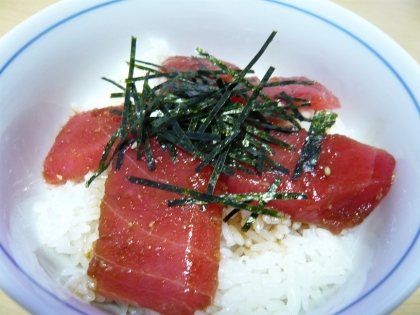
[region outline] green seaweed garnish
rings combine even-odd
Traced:
[[[277,210],[265,207],[263,205],[267,200],[280,199],[306,199],[306,195],[299,193],[290,193],[274,192],[270,191],[266,193],[235,194],[225,195],[214,195],[210,193],[204,193],[191,189],[186,188],[138,177],[129,176],[125,178],[129,182],[167,191],[183,195],[191,198],[187,199],[181,199],[173,201],[169,200],[168,202],[168,206],[175,206],[191,204],[204,204],[217,203],[225,206],[229,206],[249,211],[253,213],[279,217]],[[260,200],[262,204],[254,205],[250,205],[249,200]]]
[[[322,149],[321,146],[323,140],[327,133],[328,129],[332,127],[335,122],[337,115],[336,113],[321,111],[314,114],[302,151],[296,166],[293,174],[292,179],[295,180],[301,176],[303,172],[312,172],[315,167]]]
[[[279,146],[287,150],[294,150],[293,146],[279,139],[276,134],[297,132],[301,127],[300,122],[305,121],[311,122],[308,138],[293,174],[294,179],[298,178],[303,172],[313,170],[319,155],[321,143],[326,131],[332,124],[335,118],[334,114],[323,112],[316,113],[312,119],[306,118],[298,110],[310,104],[310,100],[291,97],[282,91],[274,101],[262,92],[265,87],[292,84],[310,85],[315,82],[305,80],[269,81],[274,71],[274,67],[269,67],[259,84],[252,84],[245,76],[254,72],[252,68],[264,53],[277,33],[272,32],[260,49],[243,70],[232,69],[223,62],[200,48],[196,49],[199,55],[217,66],[220,70],[201,69],[197,71],[179,71],[136,59],[136,38],[132,37],[128,65],[129,71],[124,85],[107,78],[102,78],[122,90],[111,94],[111,98],[120,97],[125,101],[121,110],[111,110],[112,114],[121,116],[122,122],[105,147],[97,172],[86,182],[87,186],[111,165],[112,161],[116,158],[115,168],[119,169],[122,165],[125,151],[135,145],[137,152],[137,160],[144,159],[150,171],[155,170],[154,153],[150,144],[151,137],[155,137],[163,150],[167,151],[174,163],[178,162],[177,147],[200,159],[197,172],[211,164],[213,170],[204,193],[188,189],[132,177],[126,178],[131,182],[184,194],[185,198],[169,201],[170,205],[220,203],[253,212],[243,229],[249,229],[259,214],[277,215],[277,211],[264,207],[267,201],[273,199],[302,199],[307,197],[303,194],[289,194],[277,192],[279,183],[276,179],[267,192],[238,195],[214,196],[215,188],[222,173],[232,176],[238,171],[250,174],[261,174],[267,171],[280,175],[292,172],[272,158],[275,152],[272,146]],[[150,79],[159,79],[163,81],[153,87],[149,85]],[[144,71],[145,75],[135,76],[135,68]],[[281,127],[272,120],[282,120]],[[141,89],[137,89],[137,84],[141,84]]]
[[[244,224],[242,228],[243,231],[247,232],[251,227],[259,215],[260,214],[255,213],[251,213],[251,214],[247,220]],[[270,187],[269,186],[268,193],[272,193],[276,192],[280,184],[280,179],[278,176]],[[266,200],[260,200],[259,203],[260,206],[265,206],[267,202]],[[307,199],[306,196],[302,196],[302,199]],[[296,198],[297,199],[300,197]]]

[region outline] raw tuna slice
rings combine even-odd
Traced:
[[[199,57],[174,56],[166,59],[161,65],[166,68],[167,71],[175,70],[180,71],[188,71],[209,70],[213,71],[216,70],[220,70],[220,68],[216,66],[212,63],[206,59]],[[240,69],[236,66],[227,62],[223,62],[230,68],[236,70]],[[229,81],[233,78],[229,75],[226,75],[221,78],[226,81]]]
[[[298,180],[292,180],[291,175],[298,160],[300,151],[306,138],[307,132],[303,130],[298,133],[278,137],[296,147],[296,151],[290,151],[275,146],[275,160],[289,169],[291,174],[282,176],[282,182],[278,191],[295,192],[305,192],[309,200],[280,200],[270,201],[267,205],[291,216],[293,220],[326,228],[334,233],[338,233],[344,229],[353,227],[361,223],[373,210],[387,194],[393,181],[395,159],[385,151],[358,142],[341,135],[328,135],[323,141],[321,154],[314,172],[305,172]],[[238,172],[237,176],[227,178],[228,193],[241,193],[266,191],[273,181],[276,175],[268,173],[258,176],[253,176]]]
[[[307,99],[311,100],[311,105],[309,109],[325,110],[329,110],[336,109],[341,107],[340,103],[337,97],[330,92],[327,88],[318,82],[315,81],[313,85],[290,84],[282,86],[268,87],[263,89],[263,92],[269,96],[272,100],[278,99],[281,92],[285,92],[287,95],[298,98]],[[303,81],[311,81],[305,77],[292,77],[286,78],[274,77],[269,80],[269,82],[276,82],[292,80]]]
[[[290,96],[298,98],[309,99],[311,100],[311,105],[309,108],[313,110],[329,110],[336,109],[341,107],[340,103],[337,97],[330,92],[327,88],[318,82],[315,81],[313,85],[307,85],[293,84],[282,86],[264,88],[263,92],[268,95],[271,99],[276,100],[281,92],[284,92]],[[169,69],[181,71],[212,70],[219,70],[219,68],[206,59],[197,57],[174,56],[165,60],[162,65],[163,66]],[[268,81],[271,82],[275,82],[292,80],[303,81],[310,81],[307,77],[294,77],[286,78],[274,77]],[[255,85],[259,83],[259,79],[256,77],[249,77],[248,80],[250,83]],[[225,62],[231,69],[239,70],[239,68],[232,64]],[[223,79],[227,81],[232,80],[231,76],[224,76]]]
[[[61,130],[57,137],[44,162],[44,169],[43,174],[47,183],[52,184],[60,184],[64,183],[68,180],[80,181],[90,171],[96,171],[104,149],[106,144],[110,139],[112,135],[121,123],[121,117],[110,113],[110,109],[117,107],[106,107],[108,108],[98,109],[77,114],[71,117]]]
[[[208,206],[205,212],[201,212],[199,206],[193,205],[172,208],[167,206],[168,199],[181,198],[176,194],[127,182],[125,176],[135,176],[203,191],[211,174],[211,168],[206,168],[199,175],[194,172],[199,162],[189,154],[179,151],[179,160],[174,165],[167,151],[163,152],[156,142],[152,140],[152,146],[156,162],[156,170],[152,172],[148,170],[146,162],[136,160],[136,151],[129,148],[124,157],[122,169],[110,173],[105,186],[105,196],[102,203],[99,227],[99,236],[94,249],[94,255],[89,267],[88,274],[96,280],[98,293],[110,299],[142,306],[169,315],[184,314],[194,314],[195,310],[203,309],[211,304],[218,284],[217,276],[219,265],[219,253],[221,230],[222,207],[217,205]],[[224,190],[217,188],[218,193]]]

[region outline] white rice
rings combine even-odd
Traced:
[[[38,201],[34,206],[34,210],[37,215],[37,220],[36,224],[41,244],[53,249],[59,255],[67,259],[68,263],[61,271],[62,279],[57,279],[61,282],[64,280],[65,285],[78,296],[90,302],[96,299],[94,291],[94,283],[86,274],[93,248],[93,242],[98,239],[98,225],[100,213],[100,204],[104,194],[104,187],[106,176],[99,176],[87,189],[84,183],[74,183],[70,181],[63,185],[59,186],[48,186],[47,191],[42,200]],[[91,174],[88,174],[85,179],[88,179]]]
[[[258,218],[250,232],[244,233],[239,229],[250,214],[243,210],[238,217],[227,224],[223,224],[223,238],[221,246],[222,259],[220,264],[219,279],[219,285],[214,304],[211,309],[217,314],[284,314],[301,314],[313,308],[324,301],[338,289],[347,280],[351,270],[355,253],[351,248],[355,239],[351,233],[344,233],[339,236],[334,236],[329,231],[313,226],[303,226],[297,222],[292,223],[289,217],[282,220],[265,216]]]

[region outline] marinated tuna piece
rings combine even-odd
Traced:
[[[268,87],[263,89],[263,92],[268,95],[271,99],[276,100],[279,96],[281,92],[283,92],[290,96],[298,98],[307,99],[311,100],[311,106],[307,109],[318,110],[331,110],[336,109],[341,107],[340,103],[337,97],[323,85],[316,81],[313,82],[315,83],[310,85],[294,84],[289,84],[281,86]],[[312,81],[305,77],[290,77],[286,78],[274,77],[269,80],[269,82],[277,82],[294,80],[297,81]]]
[[[213,71],[214,70],[220,70],[220,68],[216,66],[211,62],[204,58],[200,57],[175,56],[167,58],[161,65],[169,70],[188,71],[209,70]],[[240,68],[233,64],[228,62],[224,62],[228,67],[234,70],[240,70]]]
[[[197,57],[175,56],[166,59],[161,65],[166,68],[167,71],[189,71],[208,70],[212,71],[219,70],[221,69],[216,66],[205,58]],[[240,70],[237,66],[227,62],[224,62],[227,66],[234,70]],[[228,81],[232,80],[232,77],[229,75],[220,76],[223,80]]]
[[[188,188],[204,191],[211,173],[211,168],[206,168],[198,174],[194,171],[199,162],[189,154],[178,150],[178,160],[174,165],[168,152],[164,152],[153,139],[152,146],[156,163],[156,171],[149,172],[146,161],[136,159],[136,149],[129,149],[124,156],[122,168],[109,174],[105,188],[105,196],[102,203],[99,227],[99,236],[94,249],[94,255],[89,267],[88,274],[96,280],[98,293],[110,299],[150,308],[163,314],[173,315],[180,314],[194,314],[195,310],[203,309],[211,304],[218,285],[219,254],[221,231],[222,207],[218,205],[209,205],[203,213],[197,205],[177,207],[167,207],[168,200],[182,197],[173,193],[139,185],[126,181],[126,176],[135,176]],[[224,189],[216,187],[220,194]]]
[[[53,145],[44,161],[44,166],[43,175],[47,183],[52,184],[60,184],[64,183],[68,180],[81,181],[86,174],[90,171],[96,171],[100,162],[104,148],[121,123],[121,117],[110,113],[111,109],[117,107],[108,107],[101,109],[96,109],[74,115],[68,121],[58,134]]]
[[[267,206],[277,209],[282,213],[290,215],[293,220],[326,228],[334,233],[338,233],[344,229],[353,227],[361,223],[375,208],[388,192],[393,180],[395,164],[395,159],[385,151],[358,142],[341,135],[327,135],[323,141],[321,154],[314,172],[304,172],[300,178],[292,181],[292,174],[307,134],[305,130],[289,135],[285,134],[277,137],[293,146],[297,149],[291,151],[273,146],[275,151],[274,160],[286,167],[290,170],[290,174],[282,176],[282,181],[278,191],[293,192],[306,192],[308,200],[273,200],[268,202]],[[227,178],[228,193],[237,193],[260,192],[266,191],[274,180],[276,175],[271,173],[265,173],[261,176],[237,172],[236,176]]]
[[[314,81],[314,84],[309,85],[295,84],[289,84],[282,86],[268,87],[263,89],[264,93],[274,100],[278,99],[281,92],[285,92],[288,96],[311,100],[311,106],[307,109],[318,110],[329,110],[336,109],[341,107],[340,103],[337,97],[323,85],[318,82]],[[162,65],[169,70],[186,71],[209,70],[221,70],[207,59],[196,57],[174,56],[165,60]],[[275,77],[270,79],[269,82],[292,81],[312,81],[306,77],[300,76],[302,77],[293,77],[285,78]],[[258,77],[249,77],[248,80],[251,84],[255,85],[259,83]],[[230,63],[224,62],[232,69],[239,70],[240,68]],[[229,81],[233,78],[230,76],[223,76],[224,80]]]

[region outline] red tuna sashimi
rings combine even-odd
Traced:
[[[94,249],[94,255],[89,267],[88,274],[96,280],[98,293],[110,299],[142,306],[169,315],[184,314],[193,314],[196,310],[203,309],[211,304],[218,285],[217,276],[219,264],[219,255],[221,231],[222,207],[218,205],[209,205],[205,212],[200,212],[200,207],[196,205],[177,207],[167,207],[167,200],[181,197],[176,194],[127,182],[125,176],[135,176],[204,191],[212,170],[208,168],[196,175],[195,168],[200,162],[182,150],[178,151],[179,161],[174,164],[167,152],[163,152],[156,141],[152,141],[153,152],[157,162],[155,171],[149,172],[145,161],[136,161],[136,152],[133,148],[126,152],[121,170],[110,172],[105,187],[105,196],[102,203],[99,227],[99,236]],[[225,190],[218,188],[219,193]]]
[[[68,180],[80,181],[90,171],[96,171],[105,146],[110,139],[112,135],[121,123],[121,117],[110,113],[110,109],[117,107],[108,107],[101,109],[95,109],[90,111],[79,113],[71,117],[58,134],[53,145],[44,161],[44,169],[43,174],[47,183],[52,184],[60,184],[64,183]]]
[[[268,87],[263,89],[263,92],[268,95],[271,99],[276,100],[281,92],[284,92],[290,96],[298,98],[308,99],[311,100],[311,105],[308,109],[319,110],[329,110],[336,109],[341,107],[340,103],[337,97],[323,85],[315,81],[313,85],[290,84],[282,86]],[[162,65],[163,66],[169,69],[181,71],[212,70],[219,70],[219,68],[206,59],[198,57],[173,56],[165,60]],[[274,77],[269,80],[269,82],[274,82],[294,80],[299,81],[311,81],[305,77],[294,77],[286,78]],[[247,79],[251,84],[255,85],[259,83],[258,77],[251,77]],[[239,70],[238,66],[226,62],[224,63],[232,69]],[[224,76],[223,79],[227,81],[232,80],[231,76]]]
[[[298,180],[292,180],[291,175],[298,160],[300,151],[306,138],[307,132],[303,130],[298,133],[289,135],[281,135],[279,138],[295,146],[296,150],[290,151],[277,147],[273,147],[276,152],[274,158],[278,162],[286,167],[291,171],[290,175],[282,176],[282,183],[277,191],[296,192],[305,192],[309,200],[277,200],[268,202],[268,206],[290,215],[293,220],[323,227],[335,233],[339,233],[342,229],[354,227],[362,222],[379,203],[388,192],[392,183],[395,165],[395,159],[385,151],[358,142],[341,135],[327,135],[322,144],[322,150],[314,172],[305,172]],[[238,171],[236,177],[229,177],[227,181],[228,193],[237,193],[260,192],[266,191],[274,180],[275,174],[266,173],[261,176],[252,176]]]
[[[161,65],[166,68],[167,71],[175,70],[180,71],[189,71],[208,70],[213,71],[221,69],[216,66],[205,58],[197,57],[178,56],[174,56],[166,59]],[[234,70],[240,70],[237,66],[227,62],[224,62],[228,67]],[[229,81],[233,78],[229,75],[225,75],[221,77],[226,81]]]
[[[287,95],[298,98],[307,99],[311,100],[311,106],[307,109],[320,110],[331,110],[336,109],[341,107],[340,103],[337,97],[330,91],[324,86],[318,82],[314,81],[314,84],[310,85],[294,84],[290,84],[282,86],[277,86],[264,88],[263,92],[272,99],[275,100],[277,99],[281,92],[285,92]],[[274,77],[269,80],[269,82],[277,82],[293,80],[300,81],[311,81],[305,77],[292,77],[286,78]]]

